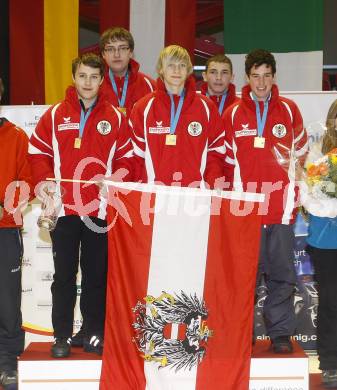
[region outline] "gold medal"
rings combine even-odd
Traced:
[[[118,109],[122,114],[126,115],[126,108],[124,107],[118,107]]]
[[[165,144],[167,145],[174,146],[176,145],[176,135],[174,134],[169,134],[167,135],[166,136],[166,140]]]
[[[254,137],[254,148],[264,148],[265,146],[265,139],[266,138],[262,137],[256,136],[258,137]]]
[[[81,145],[81,138],[75,138],[74,143],[74,148],[79,149],[80,149]]]

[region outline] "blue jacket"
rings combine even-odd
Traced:
[[[323,217],[319,217],[309,214],[309,223],[307,241],[308,244],[314,247],[322,249],[337,249],[337,217],[333,218]]]

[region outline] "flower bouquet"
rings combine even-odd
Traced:
[[[337,147],[325,155],[313,162],[307,164],[304,170],[303,180],[300,184],[301,192],[301,204],[312,214],[321,217],[328,217],[333,218],[337,216]]]

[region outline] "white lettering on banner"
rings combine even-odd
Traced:
[[[0,117],[4,117],[19,127],[21,127],[27,134],[30,137],[36,126],[39,120],[44,113],[49,107],[48,105],[29,105],[27,106],[0,106]]]

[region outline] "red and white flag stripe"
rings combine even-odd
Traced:
[[[254,289],[259,243],[260,219],[256,214],[257,206],[250,214],[243,216],[233,216],[233,201],[217,196],[215,192],[207,190],[140,185],[143,191],[136,191],[126,184],[116,192],[116,187],[110,187],[110,203],[114,206],[110,210],[110,221],[114,220],[115,224],[109,232],[109,266],[106,327],[101,383],[101,390],[116,388],[128,390],[140,389],[149,390],[189,390],[228,389],[243,390],[248,388]],[[259,195],[245,196],[249,204],[259,199]],[[116,220],[114,210],[118,210],[119,214]]]

